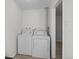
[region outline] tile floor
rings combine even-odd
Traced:
[[[56,42],[56,59],[62,59],[62,42]],[[43,58],[39,58],[28,56],[20,55],[16,55],[14,59],[45,59]],[[53,57],[53,59],[54,59],[54,58]]]

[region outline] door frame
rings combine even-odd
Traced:
[[[63,3],[63,1],[62,0],[58,0],[54,6],[53,8],[55,9],[55,46],[56,44],[56,7],[62,2]],[[63,18],[62,19],[62,44],[63,42]],[[63,47],[62,49],[62,54],[63,54],[64,51],[63,52]],[[62,55],[62,59],[63,59],[63,56],[64,55]],[[63,17],[63,15],[61,16]],[[63,5],[64,4],[62,4],[62,5]],[[62,12],[63,12],[63,11],[62,10]],[[56,50],[56,47],[55,48]]]

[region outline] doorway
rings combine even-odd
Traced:
[[[56,8],[56,59],[62,59],[62,1]]]

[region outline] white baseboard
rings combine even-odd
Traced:
[[[11,55],[5,55],[6,57],[13,58],[16,56],[16,52]]]

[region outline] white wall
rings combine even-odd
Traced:
[[[23,19],[22,17],[23,21],[23,28],[26,27],[30,27],[37,28],[46,29],[47,25],[47,10],[45,9],[34,9],[30,10],[24,10],[23,13],[23,17],[22,15]]]
[[[62,1],[60,0],[50,0],[50,2],[48,10],[48,20],[49,32],[51,33],[49,33],[51,37],[51,56],[52,58],[56,58],[56,21],[55,23],[56,17],[56,12],[55,14],[56,10],[56,6]]]
[[[21,27],[21,11],[19,7],[18,7],[14,1],[15,0],[6,0],[6,26],[5,24],[6,28],[6,33],[5,46],[5,55],[8,57],[12,57],[13,58],[16,54],[16,37],[19,29],[20,31]]]
[[[55,28],[56,26],[55,21],[56,20],[55,17],[56,12],[55,14],[55,8],[49,8],[48,11],[48,21],[49,19],[48,23],[49,29],[49,33],[51,37],[51,56],[52,58],[56,58],[56,34],[55,31],[56,33]]]
[[[73,0],[63,0],[63,46],[64,44],[63,48],[64,46],[63,52],[64,50],[63,55],[63,59],[73,59]]]
[[[56,16],[56,40],[58,41],[62,41],[62,16]]]

